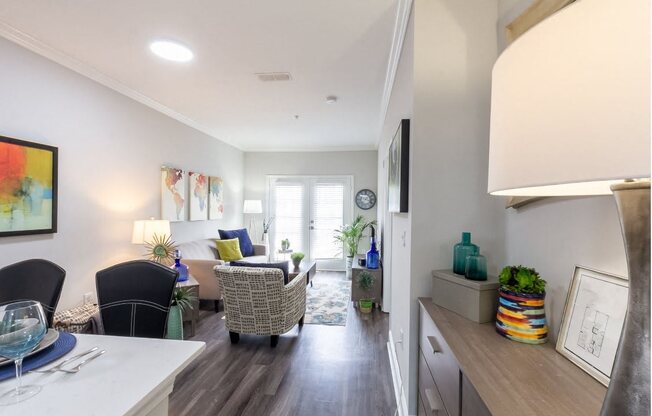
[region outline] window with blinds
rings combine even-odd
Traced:
[[[302,183],[294,183],[276,182],[273,187],[274,197],[274,205],[273,209],[275,217],[273,241],[273,246],[277,249],[281,249],[281,239],[288,239],[291,244],[291,248],[295,251],[305,251],[304,233],[306,228],[306,224],[305,219],[308,213],[304,212],[305,185]]]
[[[335,242],[333,236],[333,231],[340,228],[343,224],[344,218],[344,200],[345,186],[341,181],[332,183],[324,182],[315,182],[312,187],[311,209],[312,213],[310,242],[311,246],[311,254],[314,259],[326,259],[343,258],[342,245]]]

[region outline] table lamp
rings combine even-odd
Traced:
[[[601,415],[648,414],[650,407],[650,49],[650,6],[647,0],[614,1],[610,0],[586,0],[573,3],[534,27],[513,43],[498,59],[493,69],[488,184],[488,192],[494,195],[525,196],[615,195],[627,257],[630,284],[627,314]]]
[[[138,244],[145,245],[147,249],[147,255],[151,260],[162,264],[169,265],[173,264],[175,246],[171,239],[170,222],[167,220],[156,220],[152,218],[148,220],[138,220],[134,221],[132,236],[132,244]]]
[[[262,205],[262,200],[244,200],[243,210],[243,214],[263,214]],[[258,236],[257,224],[255,220],[254,215],[251,215],[250,220],[249,230],[252,235]]]

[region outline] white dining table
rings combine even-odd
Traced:
[[[0,406],[0,416],[11,416],[45,415],[50,416],[121,416],[125,415],[152,416],[168,415],[168,397],[173,390],[175,377],[195,359],[205,348],[204,342],[76,334],[77,343],[73,350],[60,359],[42,368],[48,368],[67,357],[86,351],[96,346],[107,351],[103,355],[83,366],[77,374],[67,374],[59,372],[50,374],[28,373],[23,376],[23,383],[40,385],[43,389],[37,395],[23,402],[7,406]],[[14,387],[16,380],[11,379],[0,382],[0,394]]]

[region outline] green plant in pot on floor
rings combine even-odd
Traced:
[[[357,256],[359,244],[365,230],[371,226],[376,225],[376,221],[367,221],[362,215],[358,215],[351,224],[348,224],[335,231],[334,237],[335,241],[343,244],[343,250],[347,257],[346,264],[346,268],[347,278],[351,279],[351,274],[352,266],[355,256]]]
[[[183,340],[183,313],[188,310],[192,309],[192,305],[197,299],[196,295],[188,288],[175,288],[168,316],[167,331],[167,338],[172,339]]]
[[[362,291],[367,293],[371,293],[375,283],[375,279],[373,275],[367,271],[363,271],[358,274],[356,282],[358,286]],[[368,298],[363,298],[359,300],[359,308],[362,313],[371,313],[373,306],[374,297]]]
[[[499,334],[509,339],[520,342],[534,344],[546,343],[548,330],[547,326],[544,306],[546,281],[540,277],[539,273],[533,268],[524,267],[525,266],[506,266],[499,275],[500,288],[499,293],[499,304],[496,320],[496,329]]]
[[[305,256],[305,254],[301,252],[294,252],[296,253],[292,253],[290,257],[291,257],[292,264],[294,265],[295,269],[298,269],[300,265],[301,262]]]

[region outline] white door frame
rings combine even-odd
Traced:
[[[353,175],[266,175],[266,211],[268,215],[272,215],[271,193],[272,189],[272,184],[279,179],[294,179],[303,180],[308,185],[306,191],[306,202],[304,202],[308,208],[308,218],[306,218],[306,232],[308,237],[306,241],[307,249],[310,250],[310,231],[309,233],[311,210],[312,186],[316,180],[326,180],[331,179],[348,181],[349,189],[349,195],[345,196],[343,219],[344,223],[349,223],[353,220],[355,199],[354,194],[355,185]],[[317,260],[317,265],[319,270],[345,270],[345,257],[343,252],[341,262],[341,266],[336,265],[331,262]],[[273,260],[276,251],[275,242],[270,240],[270,255]],[[275,224],[273,222],[271,228],[274,228]]]

